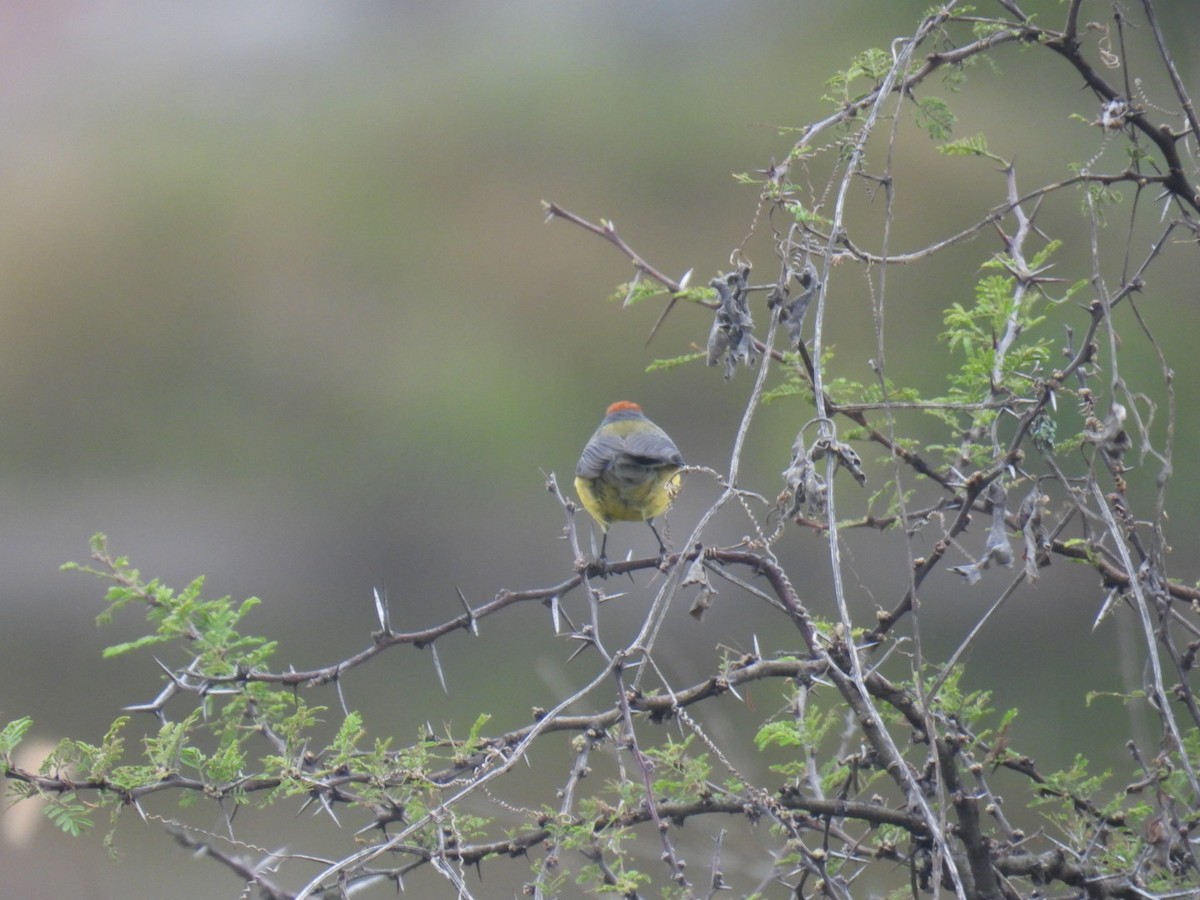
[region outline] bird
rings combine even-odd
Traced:
[[[647,418],[638,404],[630,401],[618,401],[608,406],[604,418],[585,446],[576,468],[575,488],[581,501],[603,532],[600,560],[605,560],[608,529],[613,521],[646,521],[655,536],[662,556],[666,557],[667,549],[652,520],[668,509],[680,489],[681,473],[686,464],[676,444],[662,429]]]

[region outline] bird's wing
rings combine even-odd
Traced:
[[[576,469],[576,475],[581,478],[590,479],[598,478],[607,470],[618,455],[624,451],[625,438],[609,431],[600,430],[594,435],[585,447]]]
[[[668,435],[659,428],[654,427],[635,432],[625,437],[623,452],[647,466],[673,465],[682,467],[685,463],[678,448]]]

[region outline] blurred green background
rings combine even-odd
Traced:
[[[9,3],[0,12],[0,272],[0,606],[0,720],[32,714],[38,740],[99,739],[122,705],[149,700],[160,683],[148,654],[102,662],[100,649],[141,632],[133,612],[97,631],[103,585],[57,567],[86,557],[88,536],[101,530],[146,573],[178,585],[205,573],[208,596],[263,597],[251,627],[281,639],[280,665],[324,666],[364,646],[375,626],[371,588],[386,586],[397,628],[427,626],[459,613],[456,586],[477,603],[500,589],[552,585],[571,570],[561,511],[544,489],[544,470],[568,487],[577,453],[611,400],[637,399],[694,462],[722,469],[753,377],[695,366],[647,376],[646,365],[704,342],[709,322],[683,308],[644,346],[659,306],[621,307],[605,299],[632,270],[611,246],[559,221],[546,228],[539,201],[552,200],[594,220],[606,216],[656,266],[701,284],[723,269],[750,226],[757,196],[729,176],[784,156],[791,139],[778,131],[826,114],[822,82],[857,51],[911,32],[926,3],[758,2],[257,3]],[[1083,690],[1137,684],[1136,655],[1123,656],[1120,621],[1090,633],[1095,584],[1055,570],[1009,607],[971,657],[973,684],[1002,684],[999,708],[1040,699],[1054,721],[1023,723],[1012,739],[1058,765],[1104,720],[1083,706]],[[468,723],[483,700],[518,724],[574,675],[541,607],[484,624],[484,638],[444,641],[450,698],[438,692],[427,657],[407,650],[347,681],[349,703],[388,718],[405,740],[425,721]],[[7,896],[162,896],[229,897],[240,889],[232,875],[187,855],[130,814],[118,835],[124,861],[109,863],[97,837],[72,841],[19,808],[0,819],[0,864]],[[1098,112],[1069,71],[1043,54],[1007,48],[997,74],[973,73],[958,135],[986,130],[993,151],[1017,160],[1027,188],[1100,151],[1101,134],[1068,116]],[[889,273],[891,376],[940,391],[939,310],[963,295],[995,243],[987,236],[926,265]],[[899,150],[898,250],[967,225],[1002,196],[990,165],[938,157],[925,137]],[[1179,375],[1181,447],[1194,448],[1195,330],[1170,326],[1195,320],[1196,259],[1177,254],[1158,269],[1142,303]],[[678,608],[671,619],[679,684],[708,674],[718,646],[770,648],[771,614],[719,607],[698,626]],[[757,418],[741,484],[773,498],[796,430],[811,408],[799,403],[772,405]],[[862,273],[846,273],[831,327],[845,376],[866,379],[875,343]],[[951,576],[929,586],[926,653],[944,659],[995,593],[967,598]],[[895,604],[895,563],[872,534],[846,538],[857,609]],[[820,613],[831,615],[823,543],[797,531],[778,548]],[[1189,3],[1160,4],[1184,79],[1195,94],[1200,26]],[[1177,546],[1195,534],[1196,487],[1181,464],[1173,490]],[[671,519],[679,541],[716,491],[696,476]],[[1074,195],[1046,213],[1049,230],[1081,227]],[[711,539],[735,541],[749,526],[734,514],[717,523]],[[651,549],[648,529],[615,530],[615,545]],[[840,494],[843,515],[861,512],[865,491]],[[613,628],[635,627],[641,606],[631,598]],[[520,645],[521,665],[479,689],[481,670],[501,674]],[[1173,574],[1196,578],[1197,554],[1173,561]],[[1065,259],[1072,278],[1087,276],[1086,256]],[[1150,354],[1127,377],[1154,378]],[[1054,22],[1060,3],[1027,3]],[[1080,641],[1077,655],[1066,659],[1064,634]],[[518,643],[543,634],[545,653]],[[1121,254],[1125,232],[1105,236]],[[775,270],[760,244],[761,274]]]

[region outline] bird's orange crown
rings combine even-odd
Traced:
[[[634,402],[628,401],[618,401],[611,404],[606,411],[606,416],[625,411],[631,411],[640,413],[642,411],[640,405]]]

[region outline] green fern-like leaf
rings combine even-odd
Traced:
[[[916,121],[919,126],[926,130],[930,137],[935,140],[946,140],[952,133],[956,118],[947,103],[939,98],[933,97],[928,97],[918,101]]]
[[[659,371],[665,371],[673,369],[683,365],[689,364],[705,358],[707,354],[696,352],[672,358],[655,360],[648,365],[646,369],[647,373]]]
[[[90,808],[76,801],[74,793],[67,793],[55,799],[45,807],[45,815],[63,832],[73,837],[78,837],[92,827],[93,823],[89,816]]]

